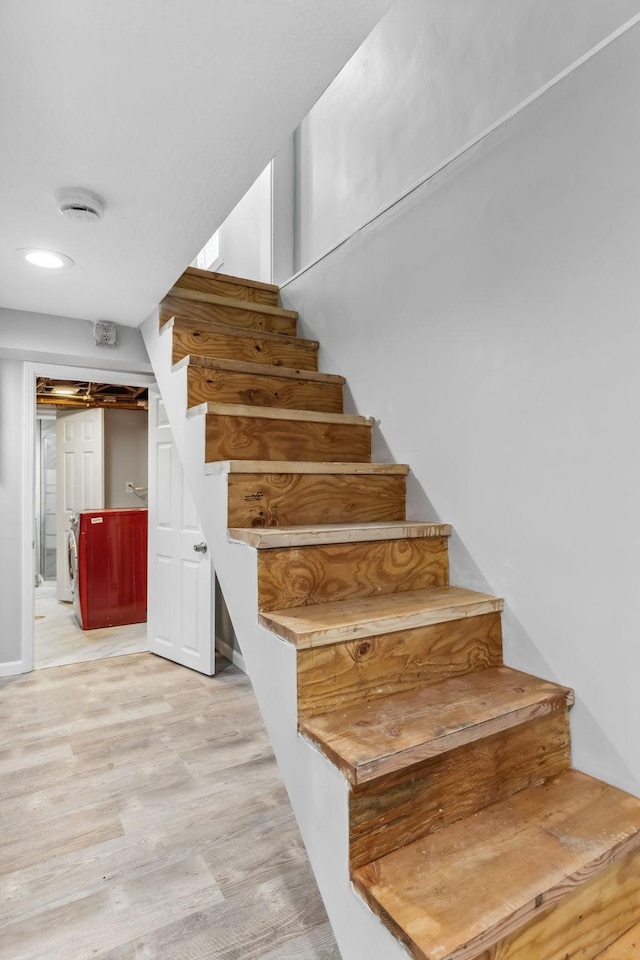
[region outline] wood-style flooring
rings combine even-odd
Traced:
[[[339,956],[247,677],[222,659],[216,677],[208,678],[146,653],[51,668],[0,681],[0,960],[290,960],[339,960]]]
[[[46,582],[35,590],[35,669],[106,658],[144,651],[147,647],[146,634],[146,623],[141,623],[83,631],[74,617],[73,604],[59,602],[56,597],[56,583]]]

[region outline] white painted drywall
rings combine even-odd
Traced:
[[[147,504],[133,493],[126,493],[126,483],[130,481],[137,487],[147,487],[148,467],[148,416],[146,410],[116,410],[105,409],[104,415],[105,507],[110,508],[118,507],[141,508]]]
[[[20,673],[22,621],[20,574],[23,554],[23,533],[22,526],[24,498],[25,494],[23,480],[24,447],[23,380],[23,365],[17,360],[0,359],[0,610],[0,677],[8,673]]]
[[[302,312],[301,334],[321,340],[321,369],[347,375],[351,409],[380,418],[376,455],[410,463],[414,472],[409,484],[411,516],[452,521],[452,582],[490,590],[505,597],[505,652],[507,663],[575,687],[578,700],[573,711],[574,757],[577,767],[640,794],[640,704],[637,689],[640,672],[640,446],[638,427],[640,416],[640,127],[636,102],[640,81],[640,26],[636,26],[580,67],[463,159],[283,289],[283,303]]]
[[[140,331],[127,327],[118,327],[118,343],[113,347],[97,346],[94,339],[93,323],[88,320],[0,308],[0,357],[43,362],[64,363],[108,369],[150,373],[151,369]]]
[[[640,10],[639,0],[398,0],[321,98],[297,131],[296,270],[305,266],[376,213]]]
[[[271,282],[271,163],[260,175],[220,227],[222,264],[218,269],[222,272],[263,282]]]

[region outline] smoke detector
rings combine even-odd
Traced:
[[[101,219],[104,214],[105,204],[101,197],[84,189],[74,188],[63,188],[57,192],[56,197],[58,211],[64,216],[71,220],[79,222],[95,222]]]

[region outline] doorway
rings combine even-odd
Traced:
[[[33,423],[33,440],[27,443],[27,475],[33,495],[31,517],[26,519],[28,535],[33,549],[25,552],[25,666],[29,669],[100,659],[146,650],[146,622],[83,630],[76,619],[72,598],[61,601],[58,596],[58,584],[63,573],[68,579],[67,536],[62,536],[59,515],[60,494],[73,488],[74,480],[63,477],[60,484],[60,422],[73,415],[73,410],[99,410],[105,426],[102,444],[104,502],[77,506],[145,508],[147,453],[147,414],[146,391],[155,383],[151,376],[32,363],[26,365],[25,388],[28,400],[28,422]],[[68,393],[53,394],[56,387]]]

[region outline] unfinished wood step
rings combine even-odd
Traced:
[[[244,329],[263,330],[295,336],[296,332],[297,313],[268,305],[219,296],[198,291],[174,287],[160,304],[160,321],[161,325],[176,315],[219,322]]]
[[[251,331],[226,324],[177,316],[167,321],[166,330],[171,324],[173,344],[172,363],[177,363],[186,356],[192,355],[257,363],[298,368],[302,370],[317,371],[319,342],[263,331]]]
[[[254,460],[286,460],[329,461],[334,458],[337,462],[352,460],[365,461],[371,458],[371,430],[375,420],[355,415],[336,414],[231,404],[207,403],[191,408],[189,414],[193,416],[206,414],[205,462],[243,459]]]
[[[237,461],[230,463],[207,464],[207,472],[228,472],[228,522],[230,527],[264,529],[294,524],[307,524],[387,522],[404,520],[406,513],[406,465],[393,465],[360,463],[264,462]]]
[[[188,267],[175,283],[174,288],[187,289],[210,293],[229,298],[237,299],[274,306],[278,304],[279,288],[275,285],[237,277],[217,272]]]
[[[194,406],[204,402],[229,403],[337,413],[343,413],[343,388],[345,381],[341,376],[234,360],[214,359],[197,356],[188,356],[174,366],[174,370],[187,365],[188,406]]]
[[[409,537],[402,539],[275,548],[258,552],[258,606],[261,611],[285,609],[301,606],[332,604],[365,597],[371,597],[416,590],[427,586],[440,587],[448,584],[448,537]]]
[[[492,612],[349,641],[345,641],[298,650],[296,659],[298,702],[298,715],[301,719],[409,691],[479,670],[502,665],[502,638],[500,613]]]
[[[297,547],[311,545],[347,543],[426,537],[449,537],[452,531],[451,525],[446,523],[404,520],[389,523],[377,522],[346,524],[321,524],[317,525],[262,528],[229,528],[229,538],[234,541],[242,542],[258,549],[273,549],[279,547]]]
[[[528,787],[555,776],[569,768],[571,759],[568,711],[566,705],[551,712],[385,776],[351,787],[349,793],[349,855],[352,869],[366,864],[475,813]]]
[[[598,954],[597,960],[640,960],[640,923],[636,924],[619,939],[617,940],[602,953]]]
[[[406,476],[411,468],[407,464],[368,462],[294,461],[284,460],[280,461],[270,460],[225,460],[205,465],[205,472],[212,475],[229,474],[245,474],[249,472],[253,475],[293,474],[297,475],[314,474],[328,474],[340,476],[349,475],[393,475]]]
[[[483,960],[487,958],[553,960],[570,956],[591,960],[630,926],[640,909],[640,800],[571,769],[541,785],[530,787],[481,811],[354,870],[351,877],[358,892],[407,947],[416,960]]]
[[[435,587],[333,603],[324,603],[311,606],[266,611],[259,613],[259,622],[282,638],[291,642],[301,649],[393,633],[433,624],[502,611],[504,603],[500,598],[459,587]]]
[[[509,668],[500,666],[369,702],[336,710],[301,721],[299,728],[303,736],[311,741],[340,769],[351,784],[356,785],[378,778],[500,732],[573,703],[572,692],[568,689]],[[447,796],[442,796],[441,807],[447,803]]]

